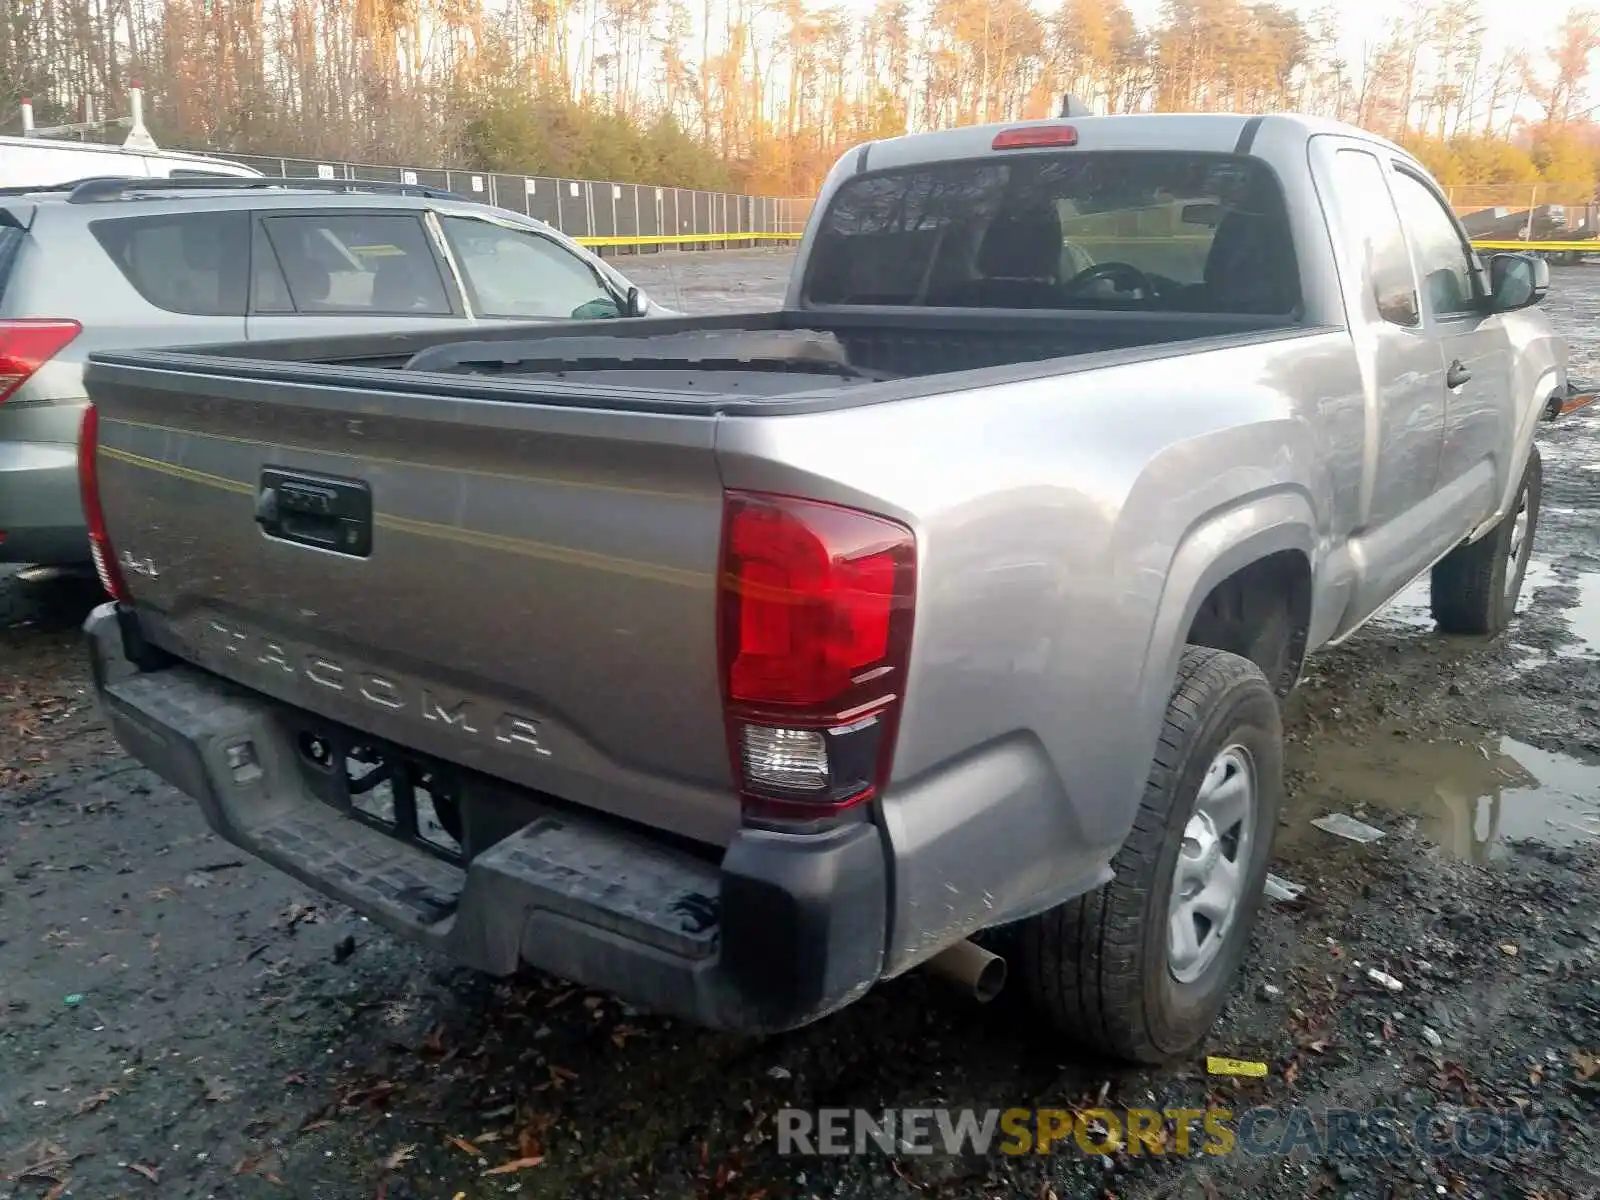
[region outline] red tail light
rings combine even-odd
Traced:
[[[130,602],[132,598],[121,572],[106,529],[99,489],[97,462],[98,434],[98,417],[96,409],[92,403],[86,407],[81,421],[78,448],[78,465],[81,499],[88,529],[91,553],[99,579],[107,594],[117,601]]]
[[[1075,127],[1059,125],[1042,125],[1018,127],[1001,131],[993,138],[992,146],[993,150],[1054,147],[1072,147],[1078,145],[1078,133]]]
[[[0,319],[0,404],[4,402],[48,361],[58,353],[81,332],[81,324],[75,320],[47,318],[43,319]]]
[[[887,782],[907,673],[914,602],[916,551],[913,533],[900,523],[852,509],[784,496],[732,491],[726,493],[719,598],[719,638],[730,753],[747,815],[816,821],[872,799]]]

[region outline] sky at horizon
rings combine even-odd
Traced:
[[[1552,44],[1568,6],[1551,0],[1530,4],[1525,0],[1479,0],[1485,26],[1484,45],[1486,59],[1496,58],[1506,48],[1524,48],[1535,51]],[[1343,0],[1339,13],[1342,54],[1354,69],[1360,66],[1364,45],[1381,41],[1390,21],[1396,16],[1397,6],[1390,0]],[[1135,19],[1145,26],[1160,19],[1162,0],[1125,0]],[[1289,6],[1308,18],[1325,5],[1325,0],[1287,0]]]

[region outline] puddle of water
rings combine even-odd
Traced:
[[[1315,740],[1304,747],[1313,782],[1291,801],[1306,820],[1327,810],[1348,811],[1363,805],[1378,806],[1417,817],[1419,832],[1455,857],[1482,864],[1506,854],[1508,840],[1531,840],[1554,845],[1573,845],[1600,838],[1600,767],[1503,737],[1473,737],[1427,741],[1378,738],[1359,744]]]
[[[1577,592],[1577,604],[1561,609],[1559,615],[1573,641],[1555,650],[1556,657],[1564,658],[1600,655],[1600,572],[1558,572],[1551,564],[1535,559],[1529,563],[1519,603],[1519,613],[1524,613],[1540,589],[1551,587],[1571,588]],[[1430,611],[1429,582],[1425,576],[1410,585],[1374,618],[1374,624],[1432,633],[1436,627]]]

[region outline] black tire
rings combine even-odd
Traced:
[[[1283,796],[1282,733],[1278,702],[1264,674],[1246,658],[1218,650],[1190,647],[1185,651],[1133,830],[1112,863],[1117,877],[1105,887],[1025,921],[1017,930],[1018,972],[1038,1010],[1062,1033],[1085,1048],[1137,1063],[1161,1063],[1191,1052],[1208,1032],[1236,980],[1260,904]],[[1241,880],[1234,915],[1208,965],[1192,980],[1180,983],[1171,966],[1168,916],[1179,855],[1207,773],[1220,754],[1243,747],[1255,771],[1256,799],[1247,847],[1239,846]]]
[[[1531,451],[1516,501],[1503,521],[1476,542],[1459,546],[1432,568],[1430,586],[1432,615],[1440,632],[1456,635],[1498,636],[1509,624],[1515,612],[1536,536],[1542,493],[1542,460],[1536,444]],[[1519,516],[1525,512],[1527,519],[1519,542],[1515,541]]]

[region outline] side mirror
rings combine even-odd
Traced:
[[[648,313],[651,302],[644,292],[637,287],[629,287],[626,296],[626,317],[642,317]]]
[[[1492,312],[1514,311],[1539,303],[1548,291],[1550,275],[1548,263],[1532,255],[1513,252],[1495,253],[1489,260],[1490,296]]]

